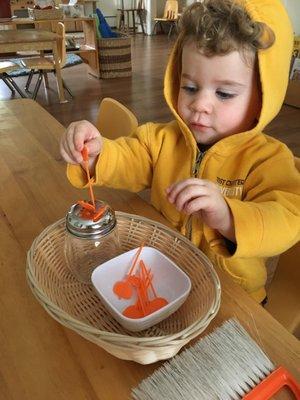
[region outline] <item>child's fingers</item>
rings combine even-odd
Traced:
[[[78,151],[82,151],[84,145],[88,143],[92,140],[100,136],[101,136],[98,130],[94,125],[87,121],[80,121],[75,123],[74,124],[74,136],[73,140],[75,148]]]
[[[73,163],[82,163],[82,155],[81,153],[85,145],[96,137],[100,136],[99,132],[98,132],[97,128],[87,121],[80,121],[71,123],[67,129],[62,141],[62,145],[64,149],[65,153],[67,153],[69,157]]]
[[[65,161],[70,162],[74,164],[80,163],[82,159],[80,152],[75,149],[74,142],[74,136],[76,123],[71,123],[65,132],[60,143],[60,147],[62,156],[64,157]]]
[[[60,148],[60,152],[63,158],[67,163],[74,164],[78,164],[77,160],[74,159],[69,156],[69,152],[66,152],[63,146],[61,144]]]
[[[74,132],[73,135],[69,135],[67,138],[67,139],[64,144],[64,147],[66,151],[69,155],[76,163],[80,163],[82,160],[82,158],[81,151],[79,151],[75,148],[74,139]]]
[[[208,195],[208,191],[206,186],[197,184],[190,184],[186,186],[177,194],[177,195],[174,200],[174,204],[178,211],[183,211],[187,204],[192,200],[199,197]]]
[[[190,185],[206,185],[207,181],[195,178],[190,178],[176,183],[169,186],[166,191],[168,196],[168,200],[172,203],[174,202],[178,194],[179,193],[186,187]]]
[[[209,196],[206,196],[204,195],[191,200],[184,205],[183,211],[187,214],[189,215],[200,211],[201,210],[206,210],[211,204],[211,200]]]
[[[67,138],[66,133],[65,133],[60,143],[60,152],[65,161],[73,164],[77,164],[78,162],[78,161],[69,147]]]
[[[95,157],[101,152],[102,146],[102,137],[100,136],[97,137],[85,143],[85,144],[88,150],[88,153],[90,157]]]

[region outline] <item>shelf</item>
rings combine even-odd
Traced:
[[[89,46],[83,45],[81,46],[79,47],[81,48],[75,49],[71,49],[69,50],[68,48],[67,52],[71,52],[76,54],[80,54],[82,52],[94,52],[97,50],[94,48]]]

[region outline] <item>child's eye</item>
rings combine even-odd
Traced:
[[[230,99],[236,96],[234,95],[236,94],[226,92],[219,90],[216,91],[217,97],[218,97],[222,100]]]
[[[183,86],[180,88],[187,92],[192,94],[197,92],[198,89],[196,88],[198,87],[192,86],[184,85],[186,86]]]

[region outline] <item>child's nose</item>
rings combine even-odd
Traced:
[[[213,106],[212,101],[209,95],[205,93],[199,93],[193,100],[191,104],[191,108],[193,112],[200,112],[211,113],[212,111]]]

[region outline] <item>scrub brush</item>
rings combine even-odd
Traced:
[[[286,369],[282,367],[276,368],[266,355],[236,319],[231,319],[191,347],[164,364],[149,377],[143,380],[137,387],[132,390],[132,397],[136,400],[210,400],[214,399],[229,400],[241,399],[248,400],[265,400],[270,398],[284,386],[288,386],[294,394],[296,399],[300,399],[300,386]]]

